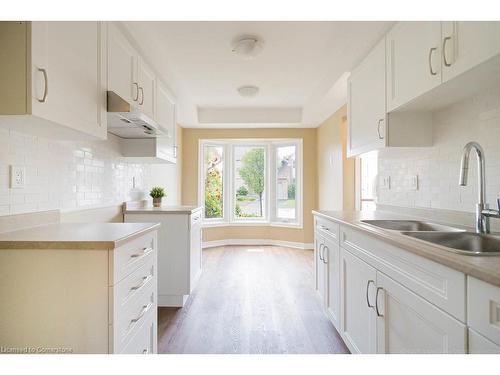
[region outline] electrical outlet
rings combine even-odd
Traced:
[[[419,190],[418,189],[418,175],[412,175],[410,176],[409,185],[409,189],[415,191]]]
[[[10,168],[10,187],[14,189],[15,188],[24,188],[25,186],[25,167],[21,166],[15,166],[11,165]]]
[[[379,181],[379,185],[381,189],[385,189],[389,190],[390,188],[390,176],[380,176]]]

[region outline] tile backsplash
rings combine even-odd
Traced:
[[[485,151],[486,165],[486,198],[490,206],[496,206],[496,200],[500,195],[500,87],[496,87],[433,113],[433,147],[413,149],[386,149],[379,152],[378,159],[378,172],[377,203],[396,206],[445,209],[472,212],[477,201],[477,160],[475,155],[471,155],[468,186],[462,187],[458,185],[462,149],[466,143],[473,140],[479,142]],[[380,181],[390,175],[390,189],[382,188]],[[418,189],[414,190],[411,182],[414,175],[418,175]]]
[[[0,129],[0,215],[4,215],[58,209],[69,210],[97,206],[119,204],[128,199],[134,176],[137,186],[146,191],[154,184],[164,182],[166,177],[170,177],[177,165],[167,165],[133,164],[125,162],[120,155],[118,138],[108,133],[107,141],[59,141],[33,136],[7,129]],[[9,185],[9,165],[24,166],[26,173],[26,183],[23,189],[11,189]],[[177,191],[172,191],[171,198],[176,201]],[[168,182],[177,185],[174,178]],[[172,186],[172,190],[176,190],[178,186]]]

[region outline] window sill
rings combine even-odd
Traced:
[[[261,226],[276,227],[281,227],[295,229],[303,229],[303,225],[295,223],[286,223],[263,221],[257,221],[253,222],[202,222],[202,228],[221,227],[257,227]]]

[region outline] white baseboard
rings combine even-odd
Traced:
[[[303,249],[310,250],[314,249],[314,243],[307,243],[284,241],[280,240],[262,239],[224,239],[226,240],[205,241],[202,245],[203,248],[207,248],[223,246],[232,245],[232,246],[241,245],[248,245],[252,246],[267,245],[287,247],[299,249]]]

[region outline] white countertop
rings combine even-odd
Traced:
[[[404,235],[396,231],[387,230],[362,223],[361,220],[367,220],[371,219],[382,220],[409,219],[420,219],[417,217],[411,217],[404,215],[393,213],[389,213],[378,211],[331,211],[313,210],[313,214],[362,231],[367,234],[376,237],[400,248],[449,267],[495,285],[500,286],[500,256],[483,256],[463,255],[449,251],[429,242],[424,242]],[[460,228],[458,225],[441,222],[438,223],[450,226]],[[464,228],[470,231],[473,228]],[[425,219],[421,221],[433,221]]]
[[[8,232],[0,233],[0,249],[100,249],[107,250],[116,248],[131,240],[151,231],[156,230],[160,227],[160,223],[57,223],[32,227]]]
[[[123,214],[156,214],[160,213],[181,214],[191,214],[198,211],[202,209],[202,206],[187,205],[169,206],[167,205],[159,207],[154,207],[150,205],[139,202],[126,202],[123,206]]]

